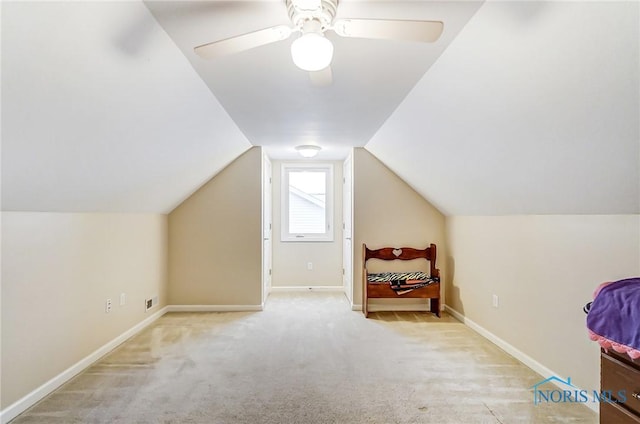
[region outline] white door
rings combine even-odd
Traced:
[[[264,305],[271,288],[272,278],[272,168],[270,160],[263,153],[263,183],[262,204],[263,208],[262,213],[263,221],[262,225],[263,231],[263,276],[262,299]]]
[[[343,167],[343,258],[343,284],[346,296],[351,304],[353,303],[353,267],[352,224],[353,218],[352,214],[353,206],[353,176],[352,155],[349,155],[345,161]]]

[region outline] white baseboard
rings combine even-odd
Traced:
[[[258,311],[263,311],[263,305],[261,304],[259,305],[172,305],[168,306],[168,312],[235,312]]]
[[[121,344],[147,327],[167,312],[169,307],[166,306],[161,309],[93,352],[78,362],[29,393],[0,412],[0,423],[5,424],[7,423],[48,395],[59,387],[84,370]]]
[[[351,307],[352,311],[362,311],[362,304],[352,304]]]
[[[288,292],[295,291],[299,292],[302,291],[312,291],[335,292],[344,292],[344,286],[281,286],[279,287],[271,287],[271,292],[285,292],[290,291]]]
[[[545,379],[554,376],[560,376],[560,374],[553,371],[507,342],[484,328],[447,305],[445,305],[445,311],[464,324],[488,340],[496,345],[531,369],[544,377]],[[584,404],[597,413],[599,412],[599,404],[596,402],[589,402]],[[554,381],[550,381],[554,384],[559,385]],[[565,387],[557,386],[563,389]],[[575,389],[580,391],[580,388]]]

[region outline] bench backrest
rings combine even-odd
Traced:
[[[439,277],[439,271],[436,267],[436,260],[437,250],[435,244],[430,244],[429,248],[422,249],[418,249],[406,247],[398,248],[389,247],[377,249],[369,249],[363,242],[363,265],[365,266],[368,259],[393,260],[410,260],[423,258],[430,262],[430,273],[431,277]]]

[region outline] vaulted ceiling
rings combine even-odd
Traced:
[[[195,45],[286,22],[286,9],[281,1],[115,2],[2,2],[2,210],[34,211],[168,212],[251,145],[263,145],[274,158],[290,158],[295,145],[313,140],[324,147],[320,159],[341,159],[351,146],[364,146],[445,214],[599,214],[640,213],[640,6],[638,2],[564,2],[340,1],[338,16],[351,17],[443,20],[446,29],[437,43],[425,44],[334,38],[333,86],[311,87],[306,74],[293,66],[288,50],[292,39],[206,62],[192,54]]]
[[[447,214],[461,215],[524,214],[619,214],[640,212],[640,2],[512,2],[486,3],[367,145],[368,149]]]
[[[147,1],[146,5],[251,142],[266,147],[269,155],[279,158],[296,158],[295,145],[312,143],[323,146],[322,159],[340,159],[346,157],[349,147],[365,145],[429,68],[438,58],[482,4],[478,1],[460,2],[439,2],[435,1],[351,2],[339,2],[336,18],[379,18],[437,20],[445,23],[442,36],[434,43],[423,43],[338,37],[332,30],[325,33],[333,44],[335,53],[331,63],[333,85],[319,87],[311,84],[308,73],[296,67],[291,58],[290,47],[297,34],[278,42],[232,55],[206,60],[195,55],[194,46],[277,25],[291,25],[284,1],[256,2]]]

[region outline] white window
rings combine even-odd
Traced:
[[[333,241],[333,165],[329,164],[312,164],[282,164],[282,210],[281,241]]]

